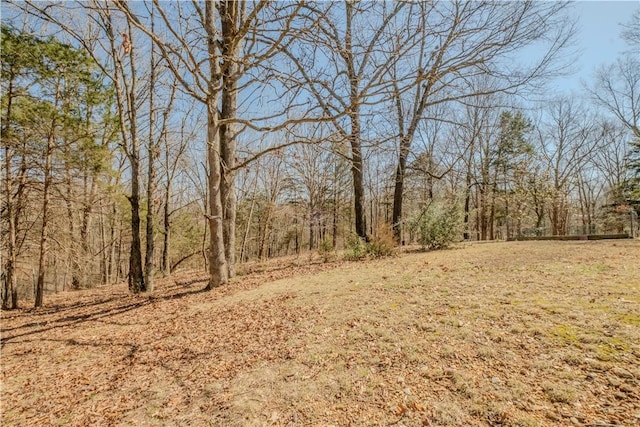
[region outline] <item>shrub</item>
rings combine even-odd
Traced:
[[[367,258],[379,258],[389,256],[395,254],[396,245],[391,227],[387,224],[383,222],[376,230],[375,235],[371,238],[369,242],[366,242],[360,237],[354,233],[348,238],[345,249],[344,259],[351,261],[360,260]]]
[[[363,239],[356,234],[352,233],[347,240],[345,249],[344,258],[351,261],[360,260],[366,257],[367,253],[367,246]]]
[[[330,239],[325,239],[320,242],[320,243],[318,247],[318,253],[322,258],[325,263],[329,262],[331,260],[334,249],[332,242]]]
[[[461,213],[459,208],[455,205],[445,206],[430,206],[422,212],[418,218],[414,220],[412,225],[418,236],[418,242],[424,247],[430,249],[444,249],[448,247],[453,243],[459,241],[462,226]]]
[[[391,226],[385,223],[381,223],[377,228],[375,234],[367,244],[366,249],[368,254],[375,258],[390,256],[394,254],[396,249],[396,244]]]

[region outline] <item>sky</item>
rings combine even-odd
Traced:
[[[573,6],[578,18],[578,33],[576,39],[576,47],[581,53],[574,65],[576,69],[575,74],[557,79],[555,85],[562,92],[579,92],[581,88],[581,80],[590,81],[596,68],[601,65],[613,63],[620,54],[630,49],[620,37],[622,30],[620,24],[629,22],[634,11],[640,8],[640,1],[576,1]]]

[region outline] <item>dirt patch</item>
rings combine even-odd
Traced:
[[[203,294],[205,275],[194,271],[160,281],[154,296],[129,296],[124,285],[53,296],[46,309],[2,313],[2,425],[51,425],[260,425],[548,426],[567,425],[637,425],[640,421],[640,246],[639,240],[582,242],[518,242],[462,245],[449,251],[406,254],[378,262],[300,265],[296,263],[255,265],[229,286]]]

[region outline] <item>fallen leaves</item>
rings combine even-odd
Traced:
[[[155,295],[129,295],[124,285],[51,296],[49,308],[2,313],[2,418],[5,425],[221,425],[333,425],[478,426],[598,424],[633,425],[640,410],[640,332],[637,327],[639,287],[629,285],[639,275],[639,242],[617,242],[630,249],[618,254],[607,242],[505,243],[423,254],[409,254],[389,260],[352,264],[257,263],[226,287],[200,293],[207,280],[204,272],[187,272],[159,281]]]

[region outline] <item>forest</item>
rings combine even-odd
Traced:
[[[572,73],[576,27],[571,3],[528,1],[509,2],[245,1],[110,1],[48,2],[26,0],[2,2],[0,263],[2,267],[2,308],[16,308],[23,299],[41,307],[47,294],[127,281],[131,293],[154,292],[154,281],[182,268],[207,268],[209,290],[228,284],[243,263],[295,254],[344,252],[350,258],[384,255],[394,246],[417,244],[434,250],[456,241],[512,240],[518,237],[637,233],[640,190],[640,9],[619,27],[628,48],[616,61],[596,69],[580,93],[558,94],[548,85],[556,77]]]

